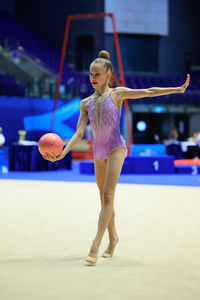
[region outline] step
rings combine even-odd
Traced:
[[[135,174],[173,174],[175,170],[174,165],[174,156],[168,155],[162,155],[160,156],[128,156],[126,159],[127,163],[128,161],[130,165],[130,173]]]
[[[92,174],[93,176],[94,172],[94,162],[92,161],[84,161],[80,162],[80,174]],[[130,174],[130,166],[129,162],[125,161],[122,168],[121,174]]]
[[[200,166],[198,165],[179,165],[175,167],[175,172],[179,174],[188,174],[195,175],[200,174]]]

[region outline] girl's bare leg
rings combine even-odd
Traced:
[[[101,198],[102,200],[102,208],[99,217],[98,228],[97,233],[89,253],[89,256],[97,257],[98,249],[100,245],[103,235],[107,227],[109,227],[110,233],[109,237],[115,239],[115,243],[110,243],[106,251],[112,252],[115,245],[116,245],[118,237],[117,237],[114,220],[114,196],[117,183],[118,179],[120,175],[125,156],[125,149],[119,148],[113,151],[112,151],[107,160],[105,179],[103,186],[103,193]]]
[[[105,161],[96,161],[94,162],[95,170],[96,181],[99,189],[100,194],[101,206],[103,205],[103,197],[104,185],[106,176],[107,164],[107,160],[103,160]],[[116,230],[115,223],[115,213],[113,208],[113,212],[111,218],[107,227],[109,236],[109,244],[103,256],[105,257],[109,256],[110,258],[110,254],[113,253],[115,247],[119,240]]]

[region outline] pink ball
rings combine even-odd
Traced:
[[[43,155],[46,155],[46,153],[50,154],[52,156],[58,156],[62,153],[63,149],[63,142],[61,138],[56,134],[52,133],[47,133],[40,138],[38,148],[39,148],[39,152]]]

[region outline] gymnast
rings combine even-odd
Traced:
[[[82,100],[80,104],[80,113],[77,125],[77,130],[68,143],[59,157],[52,157],[47,154],[44,158],[54,162],[63,158],[82,138],[89,119],[92,128],[93,136],[93,147],[94,163],[96,182],[99,190],[101,203],[101,210],[99,215],[97,232],[89,251],[86,261],[92,264],[97,262],[99,248],[106,229],[107,228],[109,236],[109,243],[107,248],[102,255],[105,259],[112,257],[115,248],[119,240],[116,230],[115,222],[114,199],[116,187],[127,152],[125,141],[120,134],[120,130],[119,126],[120,122],[121,109],[124,99],[135,99],[147,97],[152,97],[177,93],[184,93],[190,81],[190,75],[188,74],[185,82],[182,86],[164,88],[158,87],[154,87],[143,89],[132,89],[120,86],[115,88],[110,88],[110,82],[113,72],[113,66],[110,60],[110,55],[106,50],[101,50],[97,58],[90,64],[90,80],[95,92],[90,96]]]

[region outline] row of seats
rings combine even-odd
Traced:
[[[146,75],[146,77],[142,77],[135,75],[125,75],[125,82],[126,86],[130,88],[137,89],[146,88],[155,86],[160,87],[168,87],[172,86],[173,87],[179,86],[184,82],[185,78],[174,79],[172,78],[166,78],[155,76],[150,76]],[[71,92],[76,95],[80,94],[81,98],[85,97],[92,93],[92,87],[90,83],[88,74],[68,74],[65,82],[67,90]],[[163,96],[153,97],[150,99],[151,103],[166,103],[166,101],[169,103],[179,104],[180,103],[194,103],[200,104],[200,88],[193,90],[193,85],[192,87],[188,86],[188,92],[184,94],[177,94],[179,93]],[[142,98],[140,99],[135,99],[135,103],[143,103],[147,101]]]
[[[3,47],[9,47],[15,49],[20,45],[28,52],[34,56],[35,58],[39,58],[48,68],[54,72],[58,73],[60,61],[60,51],[53,48],[51,46],[49,43],[41,39],[38,33],[30,29],[26,23],[18,21],[15,16],[11,13],[6,13],[0,12],[0,42]],[[65,63],[63,73],[63,84],[66,79],[66,74],[70,74],[74,72],[69,65]]]
[[[125,81],[127,86],[131,86],[133,88],[145,88],[154,86],[163,87],[169,86],[174,87],[179,86],[184,83],[184,82],[186,78],[184,77],[167,77],[152,75],[125,75]],[[193,91],[198,90],[200,90],[200,76],[199,72],[192,72],[191,75],[190,85],[189,85],[188,89]]]

